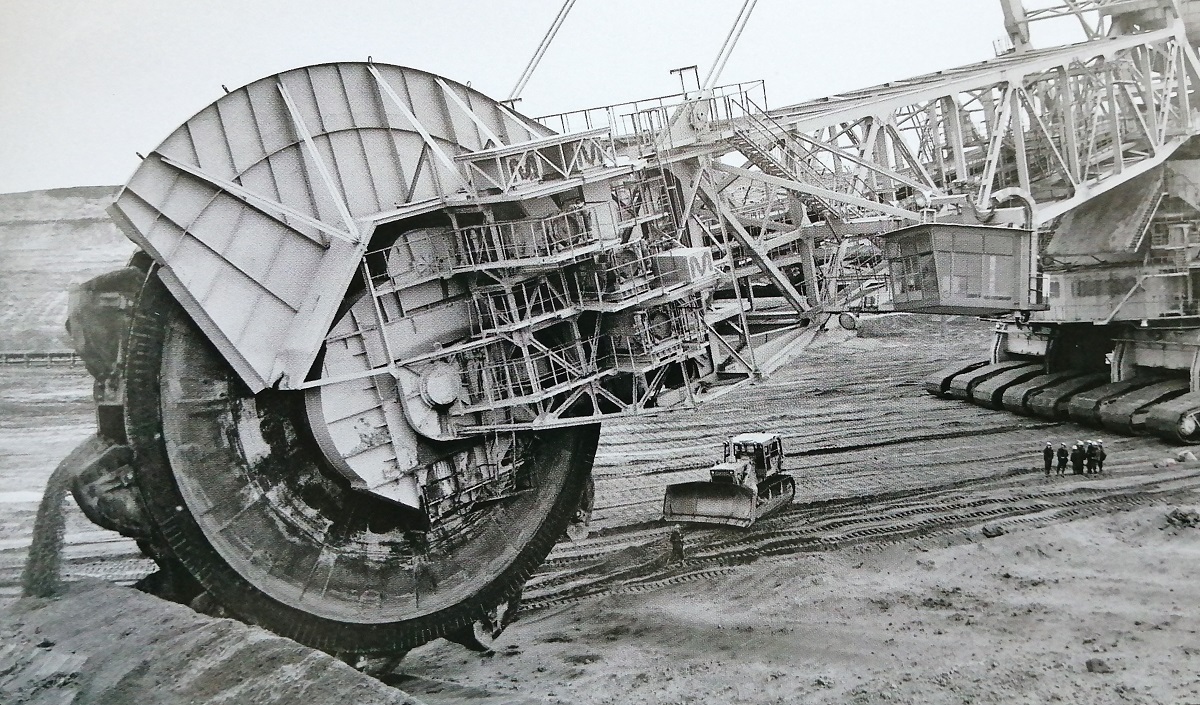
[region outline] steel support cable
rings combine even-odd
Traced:
[[[758,0],[744,0],[743,4],[736,19],[719,52],[703,83],[703,90],[711,89],[720,75],[734,48]]]
[[[573,6],[577,0],[565,0],[565,1],[531,59],[521,75],[507,100],[514,101],[518,99],[520,94],[531,77],[538,64]]]

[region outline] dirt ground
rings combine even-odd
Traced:
[[[464,683],[522,692],[552,702],[587,704],[616,703],[1177,703],[1200,702],[1200,623],[1193,610],[1200,593],[1193,568],[1200,557],[1200,530],[1171,528],[1164,519],[1166,507],[1157,506],[1083,520],[1015,531],[989,540],[973,527],[949,536],[885,546],[870,545],[790,559],[763,560],[719,579],[641,594],[616,595],[533,616],[506,632],[496,658],[469,657],[439,645],[406,666],[414,672],[439,675]],[[1090,660],[1099,659],[1110,672],[1088,672]]]
[[[1048,424],[925,397],[916,384],[896,381],[931,366],[927,330],[879,339],[832,335],[803,358],[823,366],[818,376],[802,363],[697,413],[681,412],[643,422],[637,449],[620,427],[606,430],[597,467],[600,531],[585,543],[560,546],[527,592],[534,607],[501,636],[495,657],[480,657],[441,641],[414,651],[390,680],[422,702],[739,703],[1200,703],[1200,623],[1192,609],[1200,597],[1193,570],[1200,556],[1200,529],[1168,525],[1165,516],[1175,507],[1200,506],[1200,466],[1159,462],[1180,450],[1151,439],[1109,438],[1113,458],[1103,478],[1043,478],[1033,457],[1042,439],[1095,433],[1067,424]],[[149,702],[186,691],[167,687],[172,670],[194,660],[196,649],[178,640],[212,620],[122,588],[106,587],[58,602],[12,602],[37,497],[51,467],[91,423],[83,372],[66,368],[0,367],[0,573],[8,606],[0,619],[4,643],[25,646],[0,651],[0,702],[51,702],[27,696],[31,668],[38,698],[64,696],[64,702],[117,702],[98,696],[73,700],[106,660],[148,664],[161,678],[125,678],[120,693]],[[795,508],[748,531],[685,529],[683,540],[696,565],[668,565],[648,559],[646,546],[670,546],[653,515],[664,484],[687,476],[710,459],[718,437],[710,428],[759,424],[755,412],[775,419],[791,442],[788,462],[801,487]],[[266,657],[251,649],[239,660],[205,662],[205,677],[222,686],[198,693],[194,702],[228,702],[230,683],[279,698],[237,702],[332,702],[325,667],[293,672],[313,690],[280,691],[273,671],[241,666]],[[101,576],[126,582],[147,569],[129,543],[90,526],[74,511],[68,525],[67,577]],[[559,574],[584,550],[630,556],[624,545],[642,547],[636,558],[658,566],[613,580],[615,557],[595,576],[564,584]],[[71,609],[92,614],[86,631],[53,639],[68,661],[34,661],[46,623],[68,624]],[[206,647],[230,655],[269,635],[238,624]],[[125,634],[120,655],[106,654],[129,613],[165,625],[163,632]],[[958,354],[986,335],[969,330],[933,356]],[[387,702],[396,692],[372,681],[361,702]],[[325,658],[293,644],[287,662]],[[923,421],[897,419],[895,408],[920,410]],[[819,551],[803,542],[832,537]],[[1007,531],[986,539],[984,526]],[[655,461],[658,443],[672,451]]]
[[[300,647],[296,643],[229,619],[211,619],[190,610],[126,588],[92,580],[73,583],[67,595],[55,600],[27,599],[5,610],[0,621],[0,699],[6,705],[93,704],[100,705],[210,703],[361,703],[365,705],[413,705],[416,701],[324,654]]]

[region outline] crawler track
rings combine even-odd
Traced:
[[[1200,393],[1190,393],[1187,379],[1150,374],[1112,383],[1106,374],[1094,372],[1062,371],[1046,374],[1042,362],[1012,361],[987,364],[980,361],[968,363],[956,363],[927,377],[925,383],[926,390],[937,396],[969,401],[988,408],[1003,409],[1019,415],[1054,421],[1069,421],[1123,435],[1153,435],[1174,443],[1192,443],[1200,441]]]

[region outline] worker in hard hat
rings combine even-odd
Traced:
[[[1047,441],[1045,445],[1043,452],[1045,475],[1050,476],[1055,456],[1055,451],[1051,442]]]
[[[1096,472],[1097,464],[1097,447],[1095,441],[1089,439],[1086,444],[1085,449],[1085,454],[1087,474],[1093,474]]]
[[[1103,445],[1103,440],[1099,439],[1097,442],[1097,452],[1096,456],[1097,464],[1097,472],[1102,474],[1104,466],[1104,462],[1106,458],[1106,452]]]
[[[1057,451],[1057,475],[1061,475],[1065,474],[1069,456],[1069,452],[1065,443],[1061,443]]]
[[[1079,475],[1083,474],[1084,470],[1085,452],[1082,446],[1082,441],[1078,441],[1072,448],[1070,452],[1070,458],[1073,474]]]

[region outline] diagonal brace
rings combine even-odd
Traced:
[[[712,209],[718,213],[729,225],[734,235],[747,250],[751,257],[764,273],[769,277],[792,307],[801,313],[808,312],[811,308],[806,299],[797,291],[788,278],[769,257],[738,220],[736,216],[716,192],[711,183],[706,179],[700,184],[700,190]]]

